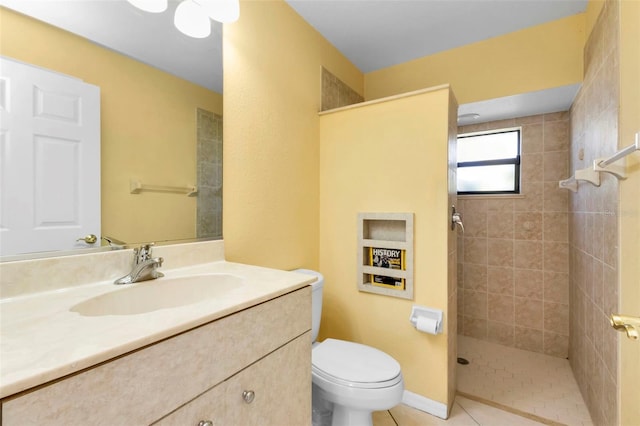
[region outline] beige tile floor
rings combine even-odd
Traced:
[[[498,426],[540,426],[541,423],[469,399],[457,396],[449,418],[444,420],[404,405],[399,405],[388,411],[374,413],[373,418],[374,426]]]
[[[401,404],[388,411],[374,413],[374,426],[430,426],[434,425],[473,426],[523,426],[544,425],[592,426],[591,420],[574,378],[567,360],[499,345],[459,335],[458,344],[458,355],[470,361],[469,366],[458,365],[458,393],[450,417],[444,420]]]

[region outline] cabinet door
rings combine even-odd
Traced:
[[[256,425],[265,426],[298,425],[311,424],[311,348],[310,333],[308,332],[263,358],[154,424],[158,426],[179,425],[197,425],[202,421],[211,421],[214,426],[245,426]]]

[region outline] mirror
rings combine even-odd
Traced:
[[[100,88],[101,130],[101,234],[110,238],[116,244],[122,242],[132,245],[153,241],[157,243],[222,238],[222,25],[212,21],[212,34],[204,39],[193,39],[179,32],[173,25],[173,15],[179,1],[170,0],[167,11],[156,14],[138,10],[125,0],[103,1],[46,0],[0,0],[0,16],[2,20],[0,55],[77,78]],[[197,194],[167,190],[161,187],[197,187]],[[58,256],[69,252],[48,252],[37,256]],[[133,191],[133,181],[143,185],[143,191]],[[91,248],[82,241],[77,244],[78,249]],[[13,256],[1,260],[16,260]],[[109,247],[104,239],[101,245]]]

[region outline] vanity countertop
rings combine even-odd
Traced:
[[[117,286],[108,281],[20,296],[0,300],[0,399],[8,396],[79,371],[198,326],[306,286],[315,280],[313,276],[223,261],[161,271],[167,278],[201,274],[220,273],[236,275],[243,278],[246,284],[240,291],[234,291],[231,295],[174,308],[162,309],[142,314],[128,315],[85,316],[69,310],[75,305],[87,299],[110,292],[121,291],[130,286],[154,285],[154,280],[129,285]]]

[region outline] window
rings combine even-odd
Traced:
[[[520,170],[520,144],[521,128],[507,129],[489,132],[464,134],[457,137],[457,186],[458,194],[519,194]]]

